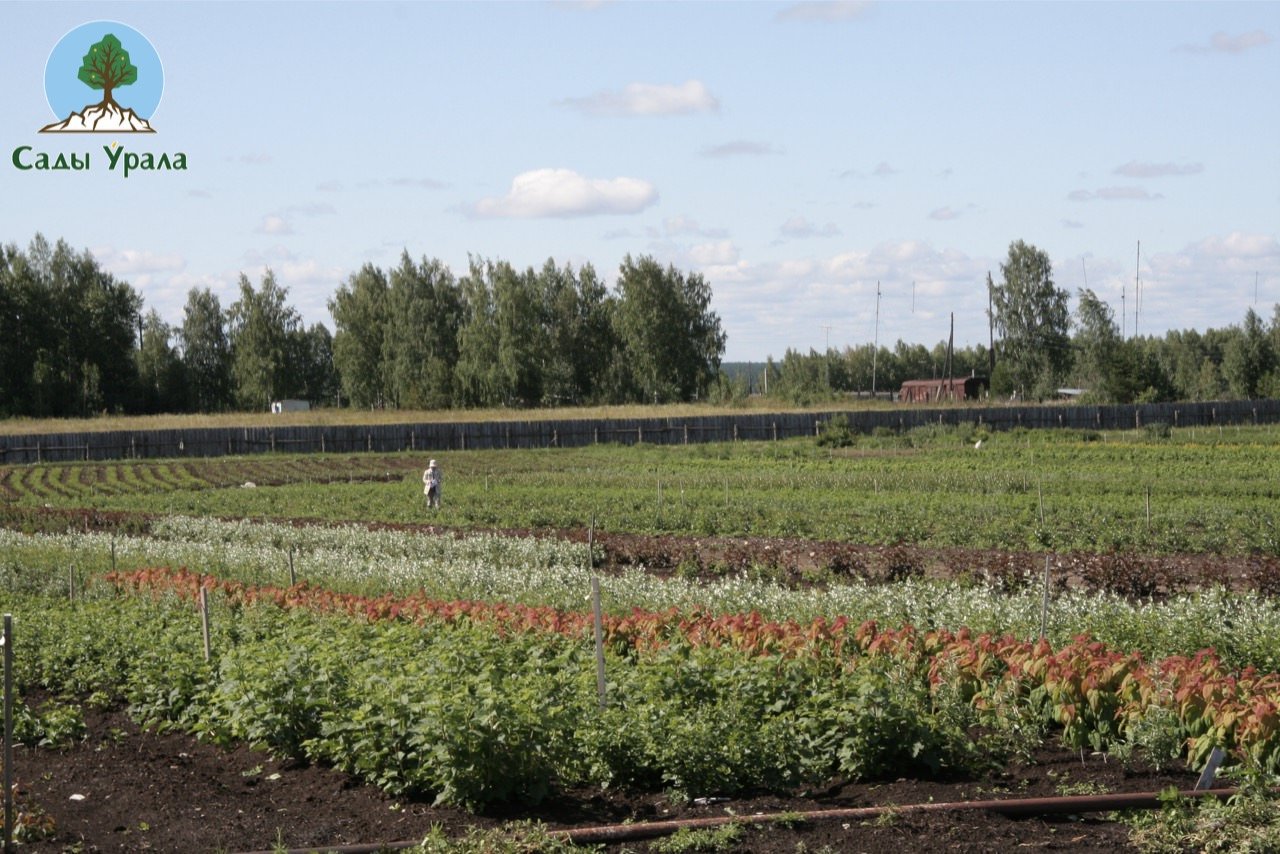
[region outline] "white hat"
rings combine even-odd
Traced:
[[[432,459],[429,463],[429,467],[435,467],[438,465],[437,464],[436,460]]]

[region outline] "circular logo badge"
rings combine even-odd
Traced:
[[[44,79],[47,101],[58,121],[41,130],[91,132],[152,131],[149,121],[158,107],[163,93],[164,75],[159,55],[147,38],[130,26],[115,21],[95,21],[78,26],[63,36],[50,53],[46,66]]]

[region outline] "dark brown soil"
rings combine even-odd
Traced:
[[[16,748],[15,763],[19,809],[43,811],[57,829],[51,839],[22,846],[30,852],[225,852],[268,851],[278,845],[301,849],[420,840],[437,824],[452,836],[526,817],[562,829],[718,816],[790,813],[856,807],[1125,792],[1156,792],[1168,786],[1191,789],[1196,779],[1182,767],[1157,774],[1148,768],[1125,769],[1119,762],[1065,750],[1045,750],[1033,763],[978,778],[943,782],[900,780],[853,784],[834,779],[820,792],[745,798],[706,804],[677,804],[658,794],[631,795],[596,791],[565,792],[532,809],[508,808],[477,816],[410,800],[395,800],[332,769],[278,761],[244,748],[228,752],[185,735],[144,733],[121,712],[86,709],[87,736],[73,747],[61,750]],[[970,810],[895,815],[881,820],[824,819],[746,827],[733,852],[855,851],[872,852],[1049,850],[1111,852],[1125,848],[1128,829],[1112,816],[1096,813],[1014,819],[989,812]],[[609,852],[649,850],[647,841],[612,843]]]

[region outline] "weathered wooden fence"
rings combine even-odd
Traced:
[[[827,420],[843,414],[853,431],[867,433],[882,428],[900,432],[926,425],[971,425],[997,431],[1019,428],[1133,429],[1155,424],[1177,427],[1280,423],[1280,400],[1095,406],[994,406],[923,408],[905,405],[893,409],[764,414],[727,413],[722,415],[675,418],[536,420],[333,426],[298,426],[85,432],[0,437],[0,464],[145,458],[206,457],[274,452],[300,453],[421,452],[515,448],[577,447],[602,443],[686,444],[707,442],[775,440],[816,435]]]

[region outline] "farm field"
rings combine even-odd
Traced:
[[[1276,530],[1280,432],[1266,427],[1113,433],[921,430],[830,447],[811,440],[702,446],[437,453],[445,472],[444,507],[427,511],[419,479],[426,455],[287,456],[0,467],[0,602],[19,624],[19,688],[27,698],[19,773],[53,755],[47,780],[23,779],[32,809],[53,821],[53,837],[30,850],[133,850],[205,839],[172,803],[133,823],[95,803],[77,813],[65,808],[77,771],[126,745],[167,744],[213,779],[223,759],[242,776],[219,790],[245,815],[277,783],[323,803],[334,788],[362,799],[347,815],[335,794],[329,823],[258,814],[239,837],[213,838],[207,850],[269,849],[277,842],[311,845],[424,838],[436,824],[460,851],[467,830],[520,835],[503,821],[537,818],[553,828],[758,812],[793,816],[757,829],[734,825],[707,848],[660,848],[679,839],[611,843],[609,850],[925,850],[942,831],[964,851],[994,839],[1096,851],[1174,831],[1103,819],[1010,821],[988,813],[893,816],[874,822],[800,822],[792,814],[821,807],[1190,788],[1213,746],[1231,751],[1233,781],[1257,788],[1280,768],[1280,607],[1280,542]],[[606,692],[598,692],[590,602],[593,577],[599,585]],[[1274,834],[1256,805],[1248,818],[1204,808],[1207,821]],[[211,603],[210,657],[204,660],[194,604],[201,589]],[[112,830],[75,822],[94,811]],[[1199,832],[1187,807],[1182,839]]]

